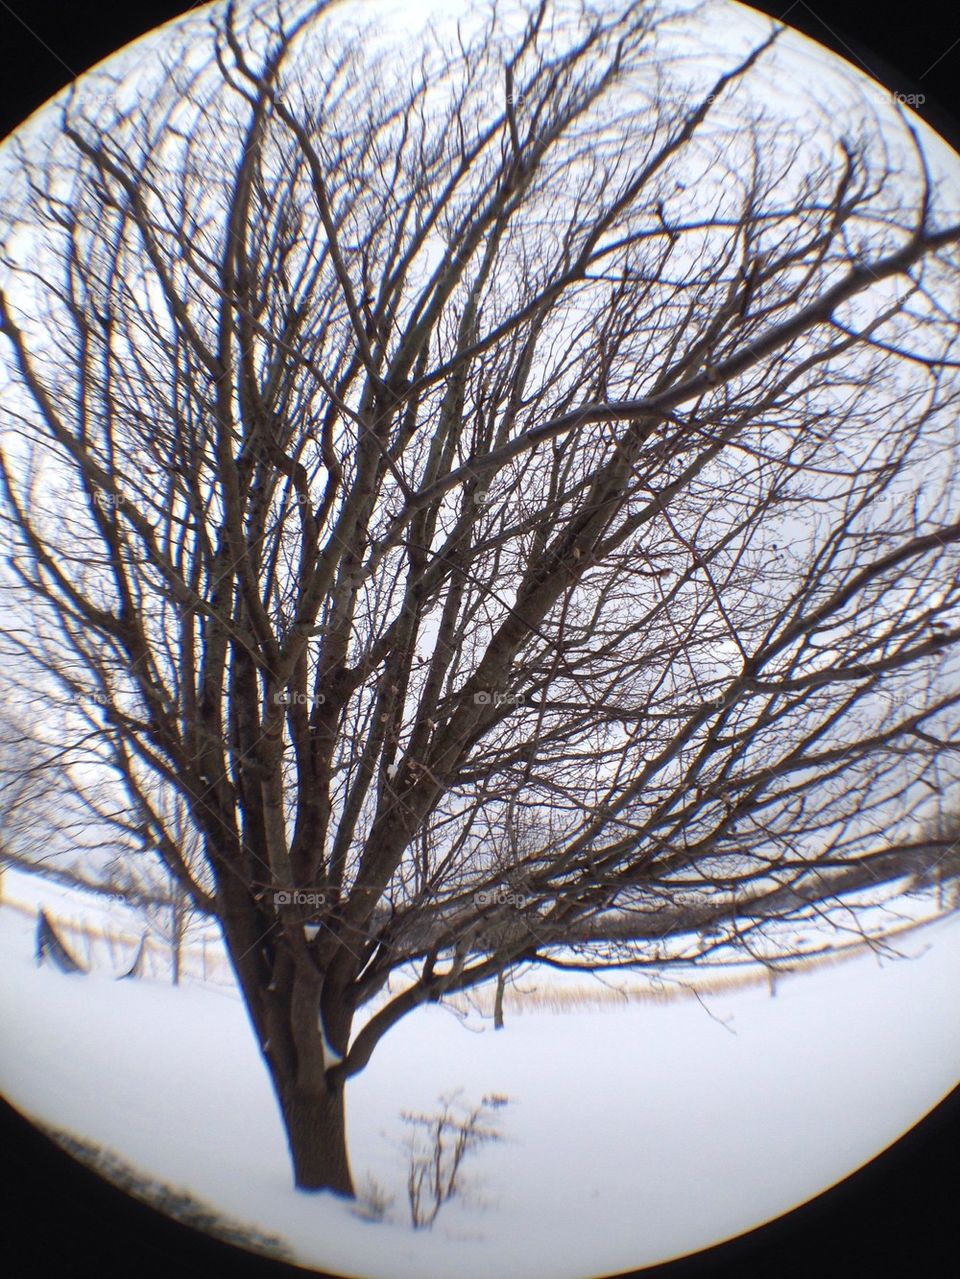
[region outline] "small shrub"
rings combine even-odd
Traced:
[[[355,1215],[366,1221],[373,1222],[380,1222],[385,1219],[394,1200],[373,1176],[368,1175],[357,1191],[356,1201],[351,1209]]]
[[[412,1129],[408,1143],[409,1159],[407,1182],[407,1193],[411,1222],[415,1230],[432,1227],[442,1206],[456,1196],[461,1187],[463,1162],[467,1154],[486,1144],[502,1140],[502,1133],[489,1122],[493,1112],[503,1107],[510,1099],[497,1093],[484,1097],[479,1104],[471,1107],[459,1100],[459,1093],[440,1097],[441,1110],[431,1115],[402,1112],[402,1118]]]

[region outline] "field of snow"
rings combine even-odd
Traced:
[[[70,977],[33,963],[33,921],[21,912],[0,906],[0,1091],[21,1111],[114,1151],[151,1177],[188,1190],[229,1216],[281,1237],[301,1264],[368,1279],[483,1279],[537,1274],[565,1279],[635,1268],[710,1245],[780,1215],[844,1177],[890,1144],[950,1091],[960,1073],[960,1026],[953,1011],[960,966],[960,918],[914,931],[897,945],[910,959],[882,962],[871,955],[780,981],[775,999],[760,987],[690,999],[511,1017],[502,1033],[477,1015],[463,1021],[441,1007],[419,1010],[389,1034],[348,1093],[351,1157],[358,1185],[370,1174],[395,1198],[387,1222],[364,1223],[343,1202],[294,1192],[278,1112],[238,995],[231,988],[190,983],[177,989],[158,981],[116,982],[105,972]],[[406,1211],[402,1110],[433,1111],[439,1094],[460,1088],[470,1102],[495,1092],[512,1098],[497,1116],[505,1140],[475,1153],[468,1196],[444,1207],[432,1231],[412,1231]]]

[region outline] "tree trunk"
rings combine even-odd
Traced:
[[[332,1089],[307,1090],[294,1086],[281,1090],[281,1108],[293,1164],[295,1182],[297,1189],[314,1191],[327,1190],[352,1199],[355,1194],[347,1150],[345,1116],[344,1091],[342,1085]]]
[[[503,1028],[504,1024],[503,1015],[503,1004],[505,981],[505,976],[502,971],[498,974],[495,998],[494,1011],[494,1028],[498,1030]]]
[[[174,885],[171,907],[172,952],[172,983],[175,987],[180,985],[182,954],[185,928],[185,905],[181,891]]]
[[[352,1011],[341,1001],[328,996],[325,1018],[330,1041],[325,1044],[320,1028],[322,975],[309,964],[296,965],[287,942],[263,932],[263,918],[258,916],[243,885],[227,877],[218,885],[220,921],[232,964],[272,1082],[287,1137],[296,1188],[309,1191],[327,1190],[352,1199],[355,1195],[347,1148],[343,1081],[331,1082],[325,1072],[330,1053],[345,1054],[350,1037]]]

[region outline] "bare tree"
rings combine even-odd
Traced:
[[[496,1095],[484,1097],[479,1104],[469,1105],[457,1095],[440,1097],[441,1110],[432,1114],[416,1114],[405,1112],[402,1117],[412,1130],[407,1145],[408,1161],[407,1192],[411,1223],[414,1229],[432,1228],[442,1207],[463,1192],[463,1159],[485,1144],[502,1140],[502,1133],[491,1121],[509,1099]]]
[[[7,866],[69,888],[120,900],[157,921],[166,918],[159,931],[170,934],[177,916],[181,932],[189,928],[195,914],[179,883],[171,890],[168,870],[143,841],[146,827],[131,824],[129,807],[119,800],[115,789],[98,777],[95,784],[77,768],[84,762],[83,740],[56,711],[64,709],[62,700],[45,703],[46,732],[13,711],[18,702],[36,714],[38,698],[31,693],[25,700],[7,679],[0,682],[0,872]],[[202,875],[197,834],[181,800],[174,796],[179,846],[185,862]]]
[[[11,717],[4,716],[0,718],[0,901],[3,896],[3,868],[25,861],[23,847],[25,840],[43,824],[45,811],[44,792],[39,760],[36,751],[29,748],[19,727]]]
[[[91,794],[114,796],[110,817],[131,847],[153,848],[197,909],[216,915],[284,1117],[298,1187],[353,1194],[344,1125],[344,1085],[407,1012],[532,962],[592,969],[792,953],[802,934],[883,936],[882,906],[930,874],[957,876],[953,837],[929,833],[927,779],[956,746],[960,514],[956,494],[958,213],[918,134],[896,109],[799,131],[764,99],[762,84],[787,36],[773,26],[749,48],[700,60],[696,84],[672,37],[670,8],[527,1],[423,34],[421,55],[405,59],[360,13],[294,3],[220,7],[191,17],[138,70],[142,99],[131,104],[123,65],[90,76],[3,156],[3,461],[9,665],[37,699],[68,695],[88,718],[69,729]],[[174,800],[185,806],[203,867],[187,857]]]
[[[185,948],[199,937],[207,919],[195,906],[180,880],[165,868],[161,859],[156,857],[134,858],[120,854],[112,858],[109,868],[109,880],[112,895],[140,912],[149,930],[165,943],[169,951],[172,985],[180,985]],[[204,872],[203,840],[194,826],[188,810],[179,796],[166,824],[191,875],[200,878]]]

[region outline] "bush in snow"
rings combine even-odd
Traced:
[[[461,1187],[461,1168],[466,1155],[482,1145],[502,1140],[502,1133],[490,1123],[493,1112],[506,1105],[509,1099],[499,1094],[488,1095],[472,1108],[459,1101],[459,1093],[440,1097],[441,1111],[428,1115],[403,1112],[402,1119],[413,1128],[408,1142],[409,1158],[407,1190],[411,1221],[414,1228],[432,1227],[442,1206],[457,1195]]]

